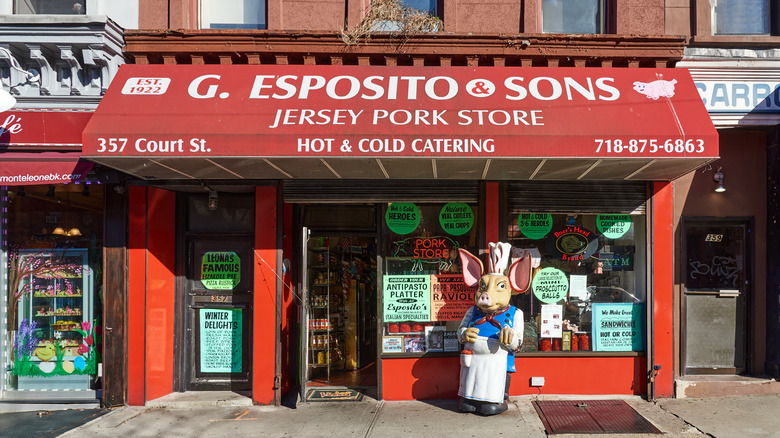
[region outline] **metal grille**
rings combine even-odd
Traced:
[[[550,182],[516,181],[508,184],[507,191],[508,206],[510,213],[530,212],[591,213],[645,213],[648,196],[647,184],[640,182],[622,182],[618,183],[600,182]]]
[[[557,400],[553,401],[535,401],[533,404],[548,434],[587,434],[610,433],[645,433],[659,434],[663,433],[622,400]]]
[[[362,203],[387,202],[458,202],[477,203],[479,198],[479,186],[477,181],[432,181],[428,180],[410,181],[388,181],[366,180],[333,181],[328,180],[294,180],[285,182],[283,190],[285,203]]]

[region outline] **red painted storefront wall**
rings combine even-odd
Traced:
[[[173,392],[173,360],[175,284],[175,193],[160,189],[140,187],[130,187],[129,237],[128,400],[129,405],[143,405],[147,402]],[[258,187],[256,197],[255,282],[253,368],[253,400],[259,403],[268,404],[274,402],[276,342],[275,329],[277,237],[276,187]]]
[[[253,400],[258,403],[265,404],[273,403],[275,394],[276,358],[276,309],[277,279],[276,273],[277,261],[277,188],[272,186],[258,186],[256,190],[255,209],[255,233],[254,314],[253,365]]]
[[[171,393],[173,389],[173,333],[175,290],[175,193],[161,189],[141,187],[131,187],[129,193],[130,199],[129,225],[128,308],[128,404],[133,405],[142,405],[148,400],[152,400]]]
[[[551,358],[537,357],[517,357],[516,362],[517,372],[513,374],[510,390],[510,396],[534,394],[581,394],[588,395],[601,394],[638,395],[646,393],[645,362],[644,356],[632,357],[572,357]],[[442,357],[438,358],[384,359],[382,364],[383,396],[385,400],[439,399],[457,398],[459,371],[459,357]],[[530,377],[545,377],[545,385],[540,388],[530,386]]]
[[[654,365],[660,365],[661,368],[655,378],[655,398],[674,398],[674,338],[673,323],[674,319],[673,300],[675,250],[674,243],[674,182],[656,182],[653,187],[652,246],[653,322],[653,331],[652,335],[654,356]]]

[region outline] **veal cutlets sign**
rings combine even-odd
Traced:
[[[415,67],[264,65],[123,65],[83,135],[85,156],[203,157],[236,156],[301,157],[542,157],[657,158],[718,157],[717,135],[688,71],[683,69],[626,69],[486,67]]]

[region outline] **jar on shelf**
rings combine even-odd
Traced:
[[[590,343],[589,338],[586,332],[584,332],[579,335],[579,350],[584,351],[590,351]]]

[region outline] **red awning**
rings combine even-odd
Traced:
[[[380,178],[650,180],[670,180],[718,157],[718,136],[687,69],[630,68],[407,67],[268,65],[123,65],[83,134],[84,155],[95,161],[146,179]]]
[[[10,186],[19,185],[52,184],[74,182],[84,178],[95,163],[80,159],[81,153],[77,152],[63,153],[54,152],[24,153],[7,152],[0,154],[0,185]]]
[[[64,183],[76,181],[85,177],[94,164],[81,159],[81,135],[93,112],[69,111],[19,110],[0,113],[0,185],[26,185]]]

